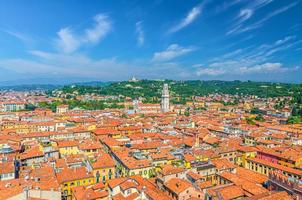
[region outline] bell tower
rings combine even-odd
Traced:
[[[169,112],[170,108],[169,107],[169,91],[168,84],[165,83],[163,86],[161,101],[161,111],[164,112]]]

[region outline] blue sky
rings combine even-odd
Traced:
[[[205,0],[201,1],[193,0],[146,0],[142,1],[126,0],[88,0],[43,0],[11,0],[7,1],[3,0],[0,4],[0,81],[37,80],[46,80],[51,83],[61,80],[68,82],[95,80],[126,80],[133,76],[140,78],[157,79],[163,79],[242,80],[293,82],[302,82],[302,0]]]

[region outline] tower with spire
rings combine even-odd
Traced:
[[[164,112],[169,112],[169,93],[168,84],[165,83],[163,86],[161,101],[161,111]]]

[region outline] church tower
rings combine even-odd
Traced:
[[[164,112],[169,112],[169,93],[168,84],[164,84],[162,92],[161,103],[161,111]]]

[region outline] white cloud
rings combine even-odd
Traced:
[[[239,68],[240,73],[246,74],[255,73],[280,73],[284,72],[295,71],[299,69],[299,67],[287,68],[289,67],[283,67],[283,64],[281,63],[263,63],[265,64],[261,64],[250,67],[243,67]]]
[[[240,23],[247,20],[253,15],[254,11],[255,10],[249,9],[242,9],[239,14],[238,16]]]
[[[97,43],[107,35],[111,29],[111,22],[108,17],[108,16],[103,14],[99,14],[94,17],[95,23],[94,27],[91,28],[86,30],[86,38],[87,42],[93,43]]]
[[[145,40],[144,35],[144,33],[142,27],[142,22],[140,21],[136,23],[136,27],[137,39],[137,43],[140,47],[141,46],[143,45]]]
[[[63,28],[57,33],[59,38],[58,38],[57,42],[57,46],[59,50],[61,50],[66,53],[70,53],[75,51],[80,45],[80,40],[76,38],[75,37],[72,32],[69,28]]]
[[[222,67],[235,66],[239,64],[238,61],[232,60],[228,60],[226,61],[216,62],[209,64],[209,67]]]
[[[169,29],[168,33],[173,33],[178,31],[182,29],[190,24],[199,16],[202,11],[203,6],[202,4],[197,6],[196,6],[192,8],[186,16],[185,18],[184,18],[177,24],[171,28]]]
[[[256,74],[268,74],[283,73],[296,71],[300,69],[300,67],[299,66],[291,67],[284,67],[282,63],[270,63],[270,62],[259,64],[252,64],[254,63],[250,61],[246,61],[242,60],[244,61],[229,61],[217,63],[212,64],[207,67],[202,67],[196,70],[196,74],[199,76],[206,75],[213,76],[217,76],[226,74],[231,75],[237,75]]]
[[[171,60],[178,57],[182,56],[191,52],[195,50],[197,48],[191,47],[187,47],[187,48],[179,46],[178,44],[171,44],[165,51],[159,52],[155,52],[153,57],[152,60],[152,61],[157,62],[162,62]]]
[[[108,17],[108,16],[103,14],[99,14],[94,17],[95,25],[91,28],[86,29],[83,34],[78,34],[74,33],[72,29],[67,27],[68,28],[63,28],[59,30],[57,34],[59,36],[56,40],[56,45],[58,50],[63,52],[66,53],[72,53],[82,46],[88,44],[93,44],[91,45],[97,44],[101,40],[109,33],[112,28],[111,22]]]
[[[203,68],[199,69],[198,69],[196,73],[198,77],[199,76],[205,75],[216,76],[221,75],[226,73],[225,70],[221,69],[204,68]]]

